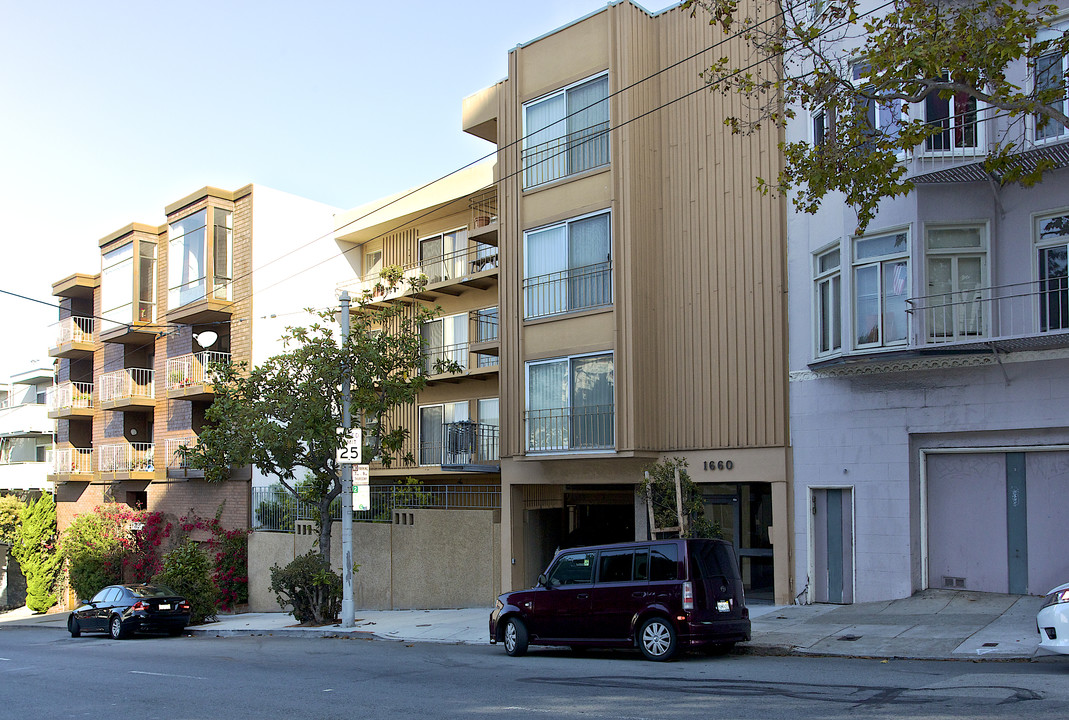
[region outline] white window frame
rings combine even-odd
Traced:
[[[208,295],[210,243],[209,234],[214,228],[213,206],[206,206],[168,224],[168,245],[168,309],[173,310],[205,299]],[[186,277],[183,267],[188,266],[190,242],[198,242],[194,233],[199,233],[201,269],[199,277]],[[175,225],[191,221],[199,215],[203,216],[202,223],[199,227],[176,234]]]
[[[1052,212],[1034,213],[1032,220],[1032,241],[1033,247],[1031,264],[1035,291],[1035,327],[1038,335],[1069,329],[1069,312],[1061,321],[1060,326],[1051,328],[1049,316],[1047,320],[1047,329],[1043,328],[1043,308],[1044,300],[1040,283],[1043,281],[1040,272],[1039,259],[1041,251],[1058,247],[1066,247],[1067,256],[1069,256],[1069,232],[1044,240],[1040,236],[1040,230],[1044,222],[1060,217],[1069,218],[1069,206]],[[1069,289],[1064,292],[1069,296]]]
[[[821,358],[836,356],[843,352],[843,279],[842,275],[843,263],[842,242],[838,242],[825,247],[813,254],[813,294],[814,344],[813,349],[814,357]],[[826,323],[823,313],[824,308],[821,291],[823,285],[829,286],[829,303],[828,308],[833,314],[832,322]],[[838,263],[832,268],[821,270],[820,265],[821,259],[834,252],[839,252]],[[829,349],[822,351],[821,344],[826,338],[829,342]],[[838,284],[838,303],[835,302],[833,288]],[[838,325],[837,338],[833,328],[836,324]]]
[[[964,145],[959,147],[955,140],[958,129],[956,120],[959,116],[954,113],[954,98],[947,99],[948,107],[948,117],[949,127],[945,130],[941,130],[939,134],[946,132],[948,137],[949,147],[943,148],[929,148],[928,145],[939,135],[933,135],[923,140],[916,150],[919,154],[927,157],[952,156],[972,156],[985,154],[987,145],[986,134],[986,121],[988,106],[980,100],[975,100],[976,106],[974,111],[976,140],[975,146]],[[928,123],[928,98],[916,104],[917,110],[924,122]],[[941,101],[938,93],[934,93],[928,97]]]
[[[524,103],[521,111],[523,131],[521,157],[523,175],[522,179],[524,190],[571,177],[580,173],[611,165],[611,143],[606,142],[606,153],[605,162],[580,170],[569,170],[568,165],[568,125],[567,94],[575,88],[606,78],[606,94],[604,100],[597,102],[606,102],[609,126],[611,129],[611,110],[608,101],[612,93],[609,84],[609,71],[602,71],[577,81]],[[531,181],[530,170],[545,162],[550,162],[552,157],[529,165],[526,161],[526,154],[532,147],[529,136],[531,132],[528,126],[528,110],[547,101],[560,96],[565,97],[565,109],[563,118],[548,126],[549,129],[557,124],[564,125],[560,132],[553,138],[557,140],[564,138],[563,162],[564,168],[562,173],[544,180]]]
[[[582,311],[614,306],[614,288],[612,265],[613,249],[613,219],[611,209],[603,209],[524,231],[523,262],[524,307],[523,314],[524,319],[535,318],[554,317]],[[571,272],[582,268],[572,268],[567,262],[567,257],[570,253],[572,236],[571,226],[586,219],[606,215],[607,238],[606,268],[608,287],[608,303],[589,304],[574,308],[570,307],[570,298],[567,289],[567,280],[563,281],[565,285],[565,296],[562,304],[564,309],[554,312],[544,312],[533,316],[528,305],[526,282],[531,278],[530,271],[529,239],[533,235],[558,228],[564,228],[565,236],[565,272]]]
[[[466,267],[467,254],[464,252],[468,246],[468,229],[466,225],[423,236],[418,238],[416,247],[419,266],[421,272],[428,277],[428,284],[452,280],[468,275]],[[442,251],[437,260],[433,258],[424,258],[422,252],[424,243],[440,238],[442,245]],[[452,248],[447,250],[445,246],[447,237],[451,237]],[[437,268],[439,274],[431,275],[427,270]]]
[[[525,414],[531,411],[531,383],[530,372],[532,367],[547,364],[565,362],[568,366],[568,371],[566,406],[559,409],[570,411],[573,407],[573,393],[571,373],[573,360],[595,357],[609,357],[612,362],[613,384],[613,448],[598,448],[586,450],[571,449],[571,430],[570,426],[562,447],[545,450],[532,450],[529,445],[530,431],[525,421],[524,434],[524,446],[526,454],[549,454],[566,453],[570,454],[593,453],[602,453],[615,449],[617,436],[615,424],[616,418],[616,389],[615,380],[616,366],[614,349],[595,352],[585,353],[532,360],[525,363],[525,401],[524,406]]]
[[[850,242],[851,277],[850,302],[851,309],[850,318],[851,347],[858,351],[875,350],[908,346],[910,334],[909,314],[903,309],[902,320],[905,324],[902,340],[887,341],[884,335],[885,305],[887,295],[884,285],[884,273],[885,265],[893,265],[905,261],[904,282],[903,293],[894,293],[894,298],[903,295],[908,299],[911,295],[911,234],[908,228],[899,228],[876,231],[862,236],[851,237]],[[878,291],[876,295],[877,305],[877,340],[870,342],[859,342],[859,288],[858,275],[860,271],[874,266],[877,271]],[[905,235],[905,248],[900,251],[881,255],[858,259],[858,242],[899,235]]]
[[[444,460],[446,444],[446,426],[451,423],[470,419],[470,403],[466,400],[450,402],[432,403],[419,405],[417,410],[418,426],[418,437],[417,460],[420,467],[427,467],[440,466]],[[442,409],[442,416],[440,432],[441,440],[441,445],[438,451],[438,462],[424,462],[424,433],[423,410],[437,407]],[[457,419],[456,410],[461,407],[465,408],[464,413],[465,417]],[[452,411],[452,420],[446,420],[446,410],[448,406]]]
[[[986,221],[942,223],[925,223],[924,228],[923,253],[924,292],[926,297],[925,316],[923,320],[926,343],[941,342],[934,333],[935,326],[934,314],[939,311],[929,307],[933,296],[930,263],[931,258],[951,258],[953,270],[951,276],[953,285],[950,292],[954,305],[949,316],[944,315],[943,322],[951,319],[954,330],[950,340],[980,338],[989,336],[990,312],[984,302],[984,293],[990,294],[989,265],[988,261],[989,227]],[[959,332],[958,328],[968,323],[960,315],[959,303],[970,301],[963,296],[966,291],[956,286],[959,276],[957,269],[959,261],[967,257],[980,257],[980,285],[971,301],[978,303],[974,308],[980,323],[979,333]],[[980,245],[975,248],[960,247],[956,248],[931,248],[930,243],[932,231],[955,230],[979,230]]]
[[[1030,119],[1031,131],[1034,144],[1044,144],[1063,141],[1069,138],[1069,129],[1052,121],[1048,122],[1046,128],[1053,128],[1058,133],[1040,138],[1039,117],[1033,114]],[[1069,29],[1069,18],[1064,17],[1047,29],[1041,29],[1036,39],[1041,41],[1055,38]],[[1064,80],[1066,72],[1069,72],[1069,54],[1063,54],[1061,58],[1061,76]],[[1069,98],[1063,98],[1060,102],[1062,113],[1069,112]],[[1032,76],[1033,88],[1037,80],[1035,64],[1030,69]],[[1052,52],[1040,57],[1047,58],[1057,54]]]

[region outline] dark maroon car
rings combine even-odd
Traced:
[[[490,642],[503,642],[509,656],[525,655],[529,644],[639,648],[650,660],[669,660],[679,649],[700,647],[722,652],[750,638],[751,628],[736,557],[732,545],[722,540],[675,539],[568,549],[558,553],[534,589],[501,594],[489,619]]]
[[[190,621],[191,609],[188,601],[163,585],[131,584],[107,586],[87,601],[80,601],[79,607],[70,613],[68,620],[68,629],[72,637],[79,637],[82,632],[106,632],[114,639],[124,638],[136,631],[156,631],[179,635]]]

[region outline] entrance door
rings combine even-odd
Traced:
[[[813,550],[813,574],[810,580],[814,601],[820,603],[848,604],[853,602],[853,513],[852,488],[823,489],[811,488],[811,524],[810,528]]]
[[[772,522],[772,494],[771,485],[766,483],[746,483],[742,484],[715,484],[704,486],[704,500],[706,517],[720,526],[724,539],[730,540],[735,546],[747,599],[773,600],[774,592],[773,551],[769,529]]]

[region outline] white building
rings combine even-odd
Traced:
[[[31,491],[52,491],[52,483],[46,478],[50,471],[55,422],[47,417],[46,390],[53,385],[53,371],[50,365],[37,365],[31,369],[12,376],[6,387],[0,387],[0,493]]]

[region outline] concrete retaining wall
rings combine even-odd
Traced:
[[[10,553],[10,546],[0,543],[0,609],[20,607],[25,604],[26,596],[26,582],[19,566]]]

